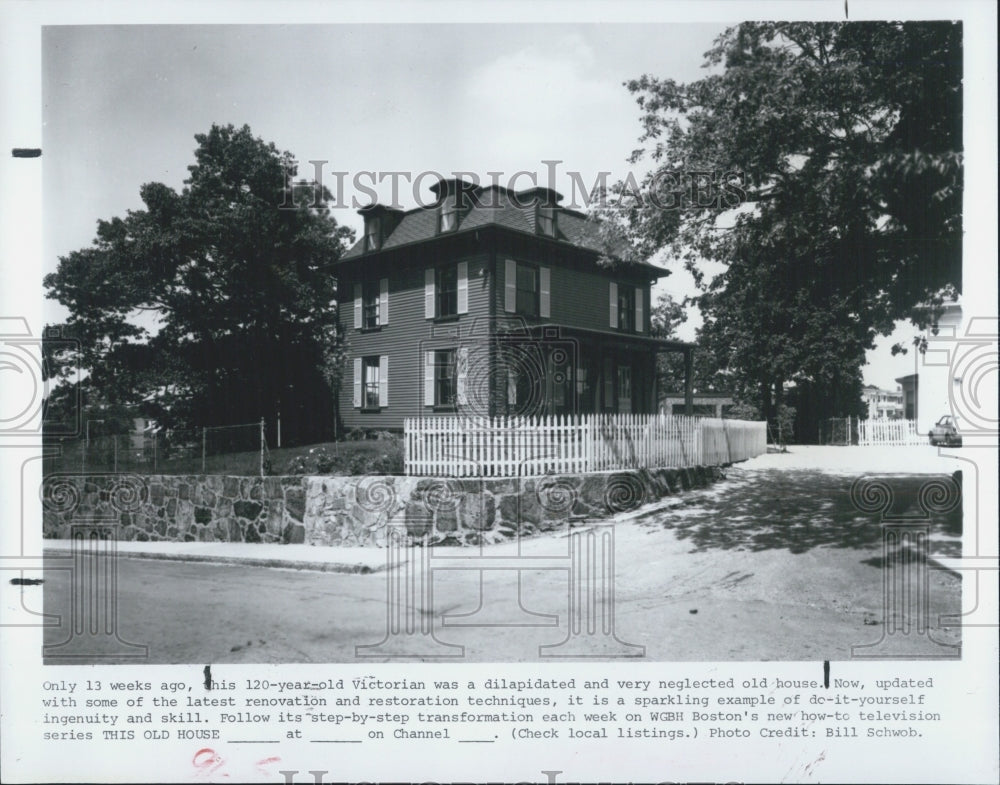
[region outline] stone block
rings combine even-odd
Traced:
[[[262,481],[264,498],[279,500],[283,498],[283,492],[281,478],[275,477],[267,477]]]
[[[602,474],[589,474],[584,477],[579,489],[578,499],[594,509],[604,509],[605,503],[605,495],[607,484],[607,476]]]
[[[191,489],[189,483],[182,483],[178,485],[177,492],[177,497],[182,500],[190,500]]]
[[[240,523],[236,519],[230,518],[227,519],[228,537],[228,541],[233,542],[243,542],[243,528]]]
[[[274,501],[268,501],[266,504],[266,510],[265,514],[266,528],[269,533],[276,535],[280,535],[282,531],[284,522],[283,506],[280,502]]]
[[[194,512],[194,521],[199,524],[207,524],[211,523],[213,517],[212,512],[210,509],[203,507],[195,507]]]
[[[244,541],[248,543],[257,543],[261,542],[260,534],[257,528],[254,524],[251,523],[246,525],[244,533]]]
[[[423,504],[411,501],[406,505],[404,517],[406,530],[412,536],[422,536],[431,531],[433,523],[431,515]]]
[[[224,477],[223,480],[222,494],[229,499],[236,499],[239,495],[239,480],[235,477]]]
[[[439,532],[454,532],[458,530],[458,510],[451,506],[445,506],[438,510],[435,515],[435,530]]]
[[[168,498],[166,505],[166,513],[168,517],[172,518],[172,519],[176,517],[177,509],[177,498]]]
[[[305,491],[299,488],[288,488],[285,492],[285,509],[291,517],[300,523],[304,523],[306,498]]]
[[[235,502],[233,506],[234,515],[238,517],[250,520],[255,520],[260,514],[263,508],[262,504],[258,502],[241,500]]]
[[[288,523],[285,527],[282,533],[282,541],[287,544],[303,544],[305,541],[305,528],[302,524],[296,523]]]
[[[158,483],[151,483],[149,486],[149,496],[150,504],[156,507],[162,506],[164,502],[164,488],[162,484]]]

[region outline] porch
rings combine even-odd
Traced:
[[[494,335],[493,362],[494,372],[493,406],[488,409],[492,417],[508,417],[593,414],[657,414],[659,395],[657,388],[656,357],[659,352],[680,353],[684,355],[685,387],[683,394],[684,415],[694,415],[692,369],[695,344],[654,338],[639,334],[629,334],[560,325],[533,325],[528,331]],[[475,413],[486,413],[485,407]]]

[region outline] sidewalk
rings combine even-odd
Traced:
[[[195,562],[327,572],[368,574],[384,571],[388,566],[389,551],[385,548],[332,546],[315,546],[302,544],[250,543],[229,542],[115,541],[115,546],[118,557],[168,561]],[[467,558],[509,557],[517,553],[549,556],[547,543],[565,538],[569,529],[562,527],[546,535],[532,536],[519,541],[513,540],[478,547],[448,546],[434,545],[433,549],[435,557],[456,559]],[[669,497],[613,518],[616,523],[643,518],[676,504],[677,498]],[[43,540],[43,551],[53,556],[71,556],[73,542],[68,539]],[[406,562],[397,551],[393,566],[397,567]],[[594,523],[611,523],[611,519],[580,524],[584,529]]]
[[[916,446],[875,446],[869,447],[847,446],[789,445],[785,453],[771,452],[735,465],[743,469],[752,470],[778,469],[819,471],[832,474],[853,475],[878,474],[937,474],[950,475],[966,465],[959,457],[970,458],[970,451],[961,449],[932,447],[928,444]],[[974,457],[981,455],[981,451],[971,451]]]
[[[387,550],[373,548],[227,542],[157,542],[115,541],[118,557],[221,564],[238,564],[248,566],[345,573],[370,573],[385,570],[387,566]],[[50,555],[69,556],[72,552],[72,540],[43,540],[43,550]]]

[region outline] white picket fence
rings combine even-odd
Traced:
[[[858,420],[858,446],[897,446],[920,445],[926,443],[926,438],[917,433],[916,422],[912,420],[894,419],[879,419]]]
[[[662,467],[680,468],[701,465],[719,465],[744,460],[766,452],[766,423],[666,415],[558,415],[528,418],[476,418],[449,416],[405,419],[404,428],[405,471],[410,476],[469,476],[502,477],[535,476],[547,473],[576,473],[609,470]]]

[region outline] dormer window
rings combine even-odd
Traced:
[[[536,225],[538,233],[550,237],[556,237],[556,211],[554,207],[548,206],[537,205]]]
[[[440,207],[439,222],[439,232],[442,233],[453,231],[457,228],[458,222],[458,212],[457,201],[453,195],[449,195],[442,203]]]
[[[367,216],[365,219],[364,234],[364,246],[366,252],[378,251],[380,244],[380,219],[375,216]]]

